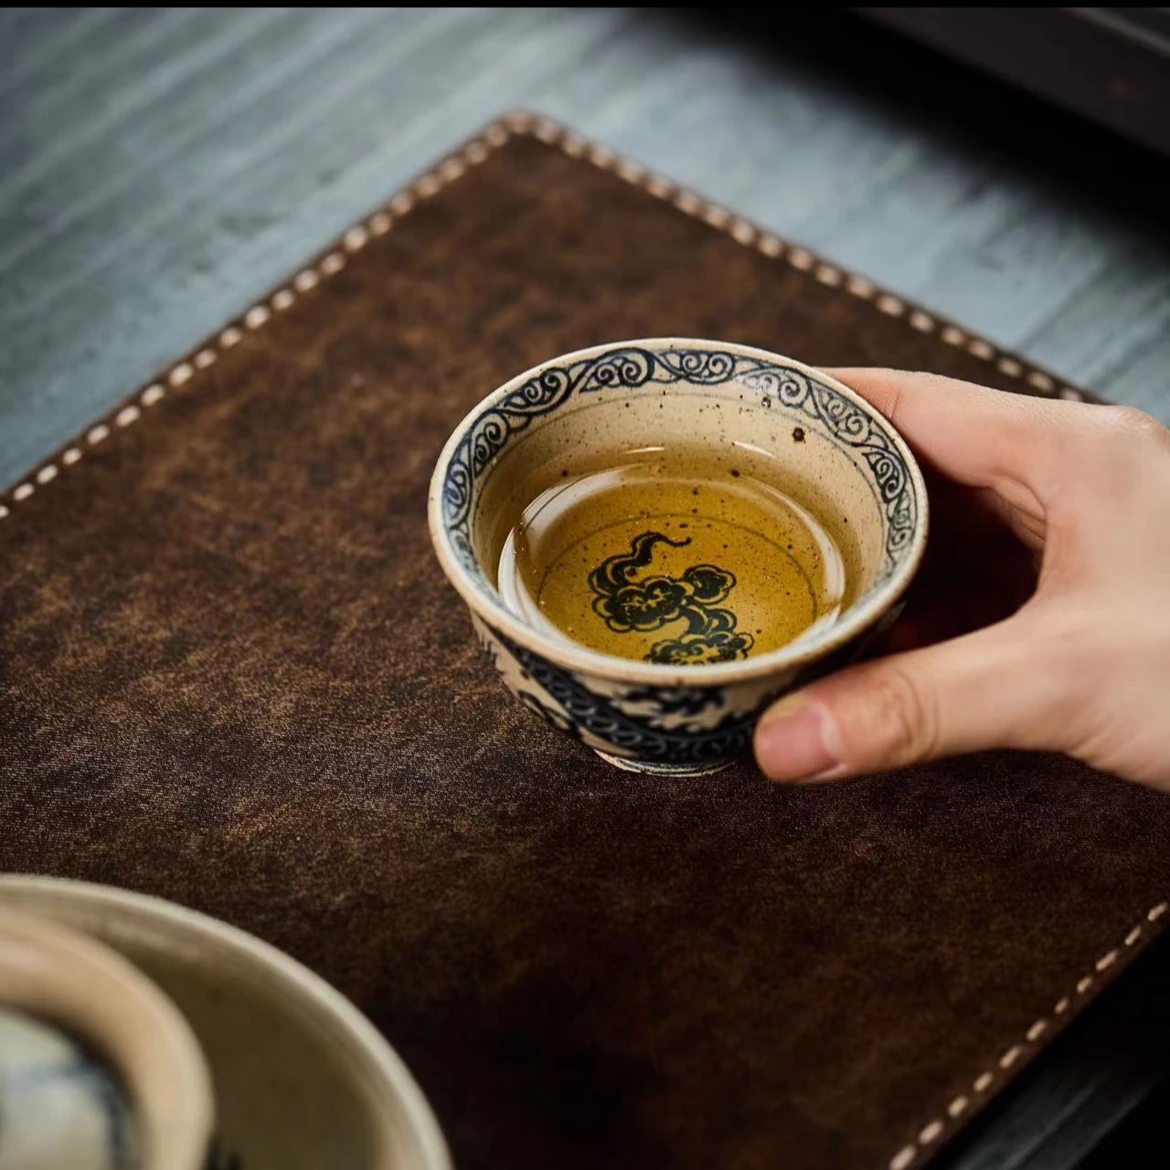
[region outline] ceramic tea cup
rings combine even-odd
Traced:
[[[211,1140],[212,1098],[210,1075],[194,1035],[181,1014],[156,986],[120,955],[88,936],[38,916],[16,913],[0,905],[0,1170],[205,1170]]]
[[[748,751],[756,717],[773,700],[850,660],[894,615],[925,550],[928,504],[922,475],[907,445],[883,416],[855,393],[823,372],[767,351],[721,342],[667,338],[604,345],[558,357],[519,375],[485,398],[455,429],[438,460],[429,495],[429,526],[440,564],[466,604],[485,652],[510,690],[530,708],[620,768],[677,775],[713,772]],[[631,460],[660,461],[644,483],[645,500],[627,522],[614,490],[573,504],[568,487],[627,478]],[[736,502],[742,484],[757,484],[762,500],[778,499],[803,535],[785,537],[783,524]],[[572,533],[545,537],[547,564],[530,552],[533,511],[574,517]],[[783,594],[801,609],[795,637],[778,637],[775,627],[792,616],[778,601]],[[531,563],[512,576],[522,547]]]
[[[171,1003],[203,1055],[214,1099],[214,1137],[197,1162],[163,1160],[157,1152],[139,1162],[113,1161],[114,1170],[284,1170],[451,1170],[445,1142],[428,1104],[405,1066],[369,1021],[333,988],[280,951],[224,923],[160,899],[89,883],[23,875],[1,875],[0,916],[10,913],[87,936],[115,953]],[[124,1044],[126,1029],[115,1027],[112,1038]],[[92,1170],[105,1170],[107,1163],[95,1162]]]

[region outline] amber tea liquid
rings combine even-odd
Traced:
[[[842,553],[813,514],[779,488],[734,466],[691,451],[654,449],[630,454],[626,465],[574,474],[567,469],[526,507],[502,546],[497,583],[506,604],[532,625],[553,630],[585,647],[610,655],[661,664],[704,664],[745,659],[779,648],[814,626],[836,621],[847,587]]]

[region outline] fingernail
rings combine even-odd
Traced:
[[[777,781],[805,781],[831,778],[844,770],[840,762],[840,741],[835,721],[826,704],[797,693],[783,699],[763,715],[755,733],[755,752],[760,766],[768,777]]]

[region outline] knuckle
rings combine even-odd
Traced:
[[[1133,406],[1124,405],[1098,408],[1100,412],[1106,416],[1105,422],[1122,440],[1147,442],[1154,441],[1164,443],[1170,440],[1170,432],[1157,420],[1145,412]]]
[[[885,401],[882,405],[883,412],[891,423],[898,427],[901,423],[905,410],[905,390],[900,381],[894,381],[890,387]]]
[[[886,762],[896,765],[909,763],[932,755],[937,743],[938,723],[932,702],[912,675],[897,667],[888,667],[875,678],[870,707],[872,742],[881,744]]]

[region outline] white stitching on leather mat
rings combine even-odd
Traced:
[[[226,326],[214,341],[206,341],[190,360],[183,359],[159,376],[139,397],[140,406],[154,406],[165,394],[163,383],[178,388],[216,361],[216,347],[225,351],[239,343],[245,330],[256,332],[270,321],[274,312],[281,313],[345,267],[347,253],[354,254],[366,246],[371,236],[383,236],[396,221],[483,161],[513,133],[530,136],[558,148],[570,157],[581,158],[662,200],[669,198],[679,210],[771,258],[780,259],[800,271],[813,273],[815,280],[830,287],[842,286],[859,299],[873,300],[879,310],[926,334],[938,329],[941,339],[993,364],[1007,376],[1020,378],[1044,394],[1077,401],[1083,397],[1076,388],[1057,384],[1049,374],[1027,367],[1014,356],[1000,353],[989,341],[951,325],[941,325],[933,316],[867,280],[775,235],[599,144],[592,143],[551,120],[516,110],[485,129],[481,134],[391,198],[387,204],[348,229],[337,244],[314,265],[301,270],[290,283],[245,310],[239,324]],[[86,440],[91,447],[110,435],[110,422],[123,429],[141,419],[137,405],[123,405],[87,431]],[[23,502],[57,475],[59,468],[51,459],[11,490],[8,504]],[[82,447],[79,440],[58,458],[66,468],[82,460]],[[0,501],[0,521],[11,515],[11,507]]]

